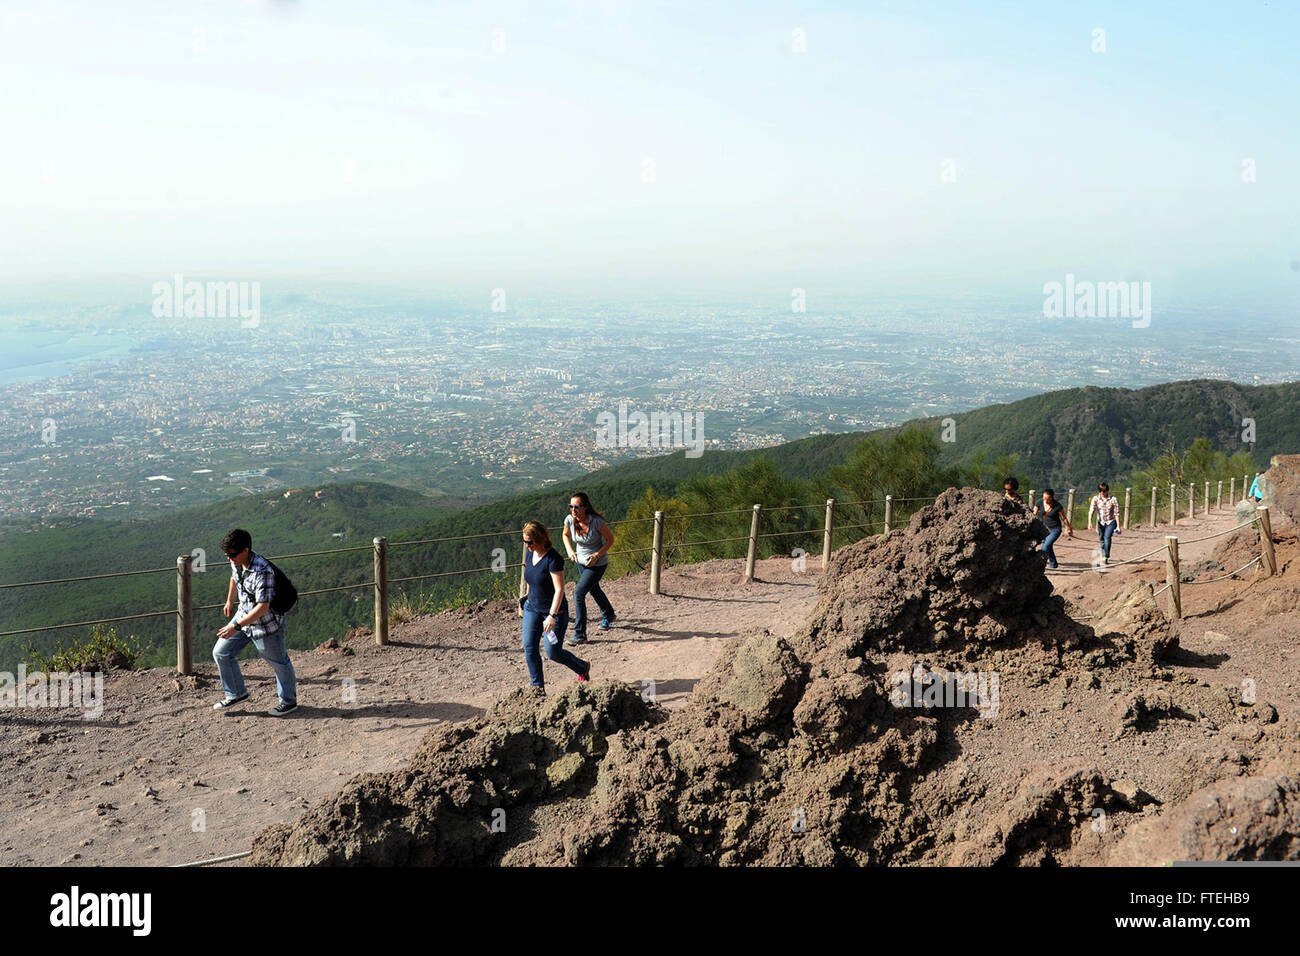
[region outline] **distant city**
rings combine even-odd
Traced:
[[[1270,333],[1277,324],[1218,310],[1158,310],[1146,329],[1118,319],[1045,320],[1039,298],[1017,305],[969,300],[949,305],[859,302],[794,311],[789,301],[720,304],[507,304],[485,292],[483,302],[429,305],[320,296],[265,296],[258,319],[157,317],[145,295],[137,306],[11,308],[0,319],[8,355],[0,383],[0,508],[8,521],[49,525],[87,517],[135,517],[233,496],[316,487],[331,481],[381,480],[456,502],[489,499],[575,477],[633,456],[664,454],[667,448],[597,440],[601,417],[631,412],[695,418],[706,450],[760,448],[818,433],[860,431],[1080,385],[1140,386],[1185,378],[1228,378],[1251,385],[1289,380],[1300,366],[1300,340]]]

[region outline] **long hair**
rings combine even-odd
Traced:
[[[589,497],[585,491],[578,491],[570,495],[570,498],[578,498],[585,509],[588,515],[595,515],[604,519],[604,515],[594,509]]]
[[[532,520],[525,523],[522,530],[525,537],[530,538],[542,548],[543,552],[551,550],[552,545],[550,535],[545,525],[536,520]]]

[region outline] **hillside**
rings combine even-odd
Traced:
[[[700,479],[767,461],[784,482],[808,482],[796,503],[813,505],[807,516],[815,521],[828,470],[843,464],[868,435],[886,438],[901,433],[901,426],[876,432],[817,436],[756,451],[715,451],[694,460],[678,453],[639,459],[598,470],[580,480],[454,512],[415,493],[376,482],[326,486],[323,503],[310,498],[314,488],[291,498],[253,496],[139,522],[87,521],[73,527],[0,535],[0,581],[8,583],[174,565],[175,554],[202,546],[211,559],[224,529],[242,525],[253,531],[256,546],[271,555],[367,544],[378,533],[397,541],[502,532],[501,537],[394,549],[389,557],[392,577],[489,567],[503,548],[509,561],[518,560],[517,527],[539,515],[557,524],[572,489],[584,488],[607,517],[619,518],[652,487],[659,497],[671,496]],[[1088,487],[1102,477],[1118,484],[1129,471],[1146,464],[1172,442],[1182,448],[1204,435],[1226,452],[1241,450],[1241,419],[1253,416],[1257,424],[1256,463],[1289,447],[1300,447],[1300,382],[1258,387],[1203,379],[1134,390],[1110,388],[1068,389],[952,415],[956,441],[939,443],[939,463],[952,468],[983,452],[990,462],[1002,455],[1018,455],[1017,469],[1036,487]],[[168,574],[0,592],[0,631],[53,622],[117,616],[174,606],[174,582]],[[371,622],[368,594],[358,591],[315,595],[299,604],[289,636],[291,647],[310,647],[329,631]],[[405,586],[413,601],[427,606],[503,595],[510,585],[501,575],[482,574],[429,580]],[[367,554],[294,559],[286,569],[303,590],[366,581],[371,573]],[[170,660],[174,621],[159,617],[121,625],[154,650],[145,660],[156,665]],[[0,636],[0,669],[14,667],[25,644],[48,650],[60,634]],[[208,610],[196,619],[196,656],[204,660],[211,646],[210,634],[221,622]],[[219,602],[224,596],[222,581],[196,576],[196,605]],[[783,552],[798,544],[815,551],[813,539],[790,538]],[[920,423],[940,435],[943,416]],[[745,533],[729,527],[711,538]]]
[[[954,419],[956,441],[943,444],[940,461],[943,465],[956,466],[980,449],[992,458],[1014,454],[1038,487],[1089,487],[1104,479],[1116,485],[1171,444],[1184,448],[1198,437],[1208,437],[1221,452],[1250,451],[1262,466],[1271,456],[1300,446],[1300,382],[1256,386],[1216,380],[1190,380],[1134,389],[1093,387],[1054,391],[1011,402],[917,420],[939,433],[946,417]],[[666,490],[695,475],[720,473],[763,455],[770,457],[784,476],[805,479],[842,462],[866,435],[889,436],[912,423],[874,431],[815,436],[756,451],[715,451],[696,459],[685,459],[680,453],[639,460],[592,472],[586,483],[593,485],[611,481],[653,484]],[[1241,442],[1243,417],[1256,419],[1258,443],[1252,448]]]

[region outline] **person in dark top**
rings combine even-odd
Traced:
[[[1044,551],[1048,558],[1048,569],[1056,569],[1058,564],[1053,545],[1062,533],[1062,524],[1068,530],[1068,536],[1073,537],[1073,530],[1069,517],[1062,506],[1055,498],[1053,489],[1044,489],[1042,507],[1034,506],[1033,513],[1041,519],[1049,533],[1040,546],[1039,550]]]
[[[1019,484],[1018,479],[1013,476],[1008,476],[1004,481],[1004,497],[1008,500],[1014,501],[1024,507],[1025,503],[1018,493]]]
[[[543,667],[538,645],[543,645],[549,658],[570,668],[577,674],[580,682],[588,681],[591,664],[582,660],[564,647],[562,642],[569,618],[568,602],[564,592],[564,560],[554,548],[546,527],[538,521],[528,521],[523,528],[523,540],[528,549],[524,562],[524,575],[527,588],[527,598],[523,606],[522,643],[532,687],[544,689]]]

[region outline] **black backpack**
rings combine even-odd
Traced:
[[[269,603],[271,611],[277,614],[284,615],[295,606],[298,598],[297,590],[288,577],[270,560],[264,558],[272,570],[274,582],[272,599]],[[240,574],[239,582],[242,589],[244,575]],[[249,594],[250,599],[255,595]]]

